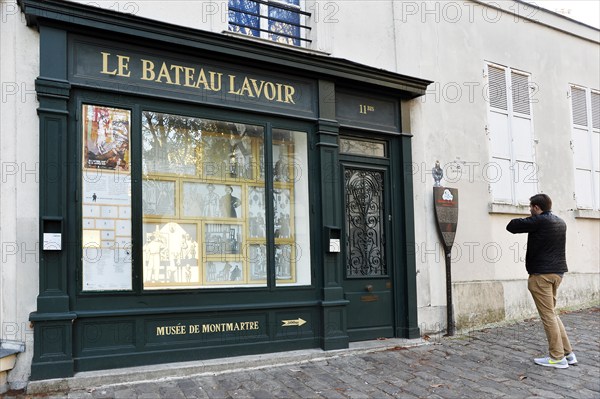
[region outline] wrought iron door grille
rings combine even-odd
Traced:
[[[370,170],[347,168],[344,173],[345,189],[346,219],[345,223],[346,231],[346,277],[374,277],[387,276],[387,267],[385,255],[385,230],[384,207],[384,177],[383,172]]]

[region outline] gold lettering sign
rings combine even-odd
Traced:
[[[380,300],[378,295],[363,295],[365,296],[361,296],[360,299],[363,302],[371,302]]]
[[[220,92],[225,89],[228,94],[243,97],[261,99],[269,101],[290,104],[296,104],[295,100],[296,90],[294,86],[272,81],[256,79],[245,76],[239,76],[232,74],[225,75],[221,72],[209,70],[199,67],[190,67],[164,62],[158,63],[152,60],[140,58],[136,61],[132,60],[130,56],[119,54],[112,54],[108,52],[100,52],[102,63],[101,74],[150,81],[162,84],[192,88],[213,92]],[[139,64],[140,76],[132,76],[132,66],[134,62]]]
[[[245,322],[229,322],[221,323],[199,324],[182,325],[180,324],[173,326],[160,326],[156,327],[156,335],[160,336],[183,335],[194,334],[217,333],[242,331],[259,330],[259,321],[247,321]]]

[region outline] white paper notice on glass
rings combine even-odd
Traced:
[[[83,291],[132,290],[131,248],[122,249],[92,248],[83,248],[83,255],[84,260],[83,267]]]
[[[62,242],[61,237],[62,237],[61,233],[44,233],[43,236],[43,250],[61,250],[62,248]]]
[[[329,242],[329,252],[332,253],[339,253],[340,251],[340,239],[330,239]]]

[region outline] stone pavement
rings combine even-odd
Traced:
[[[541,321],[537,318],[510,325],[485,329],[451,337],[430,338],[426,344],[410,347],[400,345],[390,346],[388,340],[372,341],[372,348],[360,351],[346,350],[321,353],[321,357],[286,364],[237,368],[232,371],[216,371],[178,377],[153,378],[143,382],[128,382],[50,394],[7,394],[5,398],[66,398],[70,399],[131,398],[336,398],[342,399],[379,398],[600,398],[600,308],[596,307],[583,310],[563,313],[561,317],[577,354],[579,365],[560,370],[535,365],[531,358],[546,355],[546,341]],[[286,354],[274,354],[285,361]]]

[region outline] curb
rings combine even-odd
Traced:
[[[231,372],[277,366],[295,365],[356,354],[383,351],[398,348],[407,348],[432,344],[422,338],[412,339],[391,338],[371,341],[355,342],[350,344],[349,348],[327,351],[320,349],[313,349],[216,359],[162,364],[117,369],[82,372],[76,373],[73,377],[33,381],[29,382],[26,392],[31,395],[67,392],[78,390],[92,390],[100,387],[115,386],[127,384],[131,385],[166,380],[180,379],[209,374],[215,375]]]

